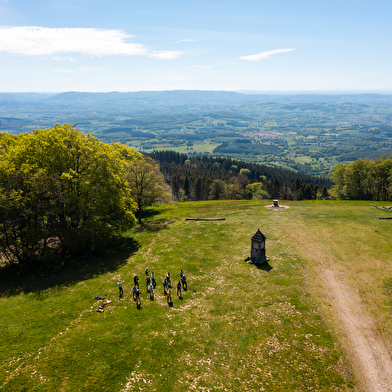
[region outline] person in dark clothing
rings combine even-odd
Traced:
[[[181,295],[181,281],[178,281],[177,285],[176,283],[177,291],[177,295],[180,299]]]
[[[146,284],[146,289],[148,292],[148,288],[151,282],[150,276],[148,274],[145,280]]]
[[[119,293],[119,298],[122,298],[123,294],[123,292],[122,283],[120,279],[118,283]]]
[[[187,286],[186,277],[184,274],[181,278],[181,280],[184,291],[187,291]]]
[[[138,284],[139,279],[137,275],[135,275],[134,278],[134,285],[137,286],[138,290],[139,288],[139,282]]]

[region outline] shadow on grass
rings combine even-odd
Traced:
[[[10,296],[17,295],[21,293],[35,293],[39,296],[47,289],[55,287],[59,288],[69,286],[81,281],[90,279],[104,273],[115,271],[126,263],[129,257],[137,251],[140,246],[138,242],[131,238],[125,238],[121,237],[115,239],[111,242],[109,247],[98,255],[78,258],[58,259],[56,264],[45,266],[39,268],[30,266],[22,268],[15,266],[6,267],[0,270],[0,296]]]
[[[159,215],[166,211],[168,209],[166,208],[158,208],[150,207],[152,208],[148,208],[142,212],[142,220],[149,219],[157,215]]]
[[[165,219],[155,219],[157,220],[149,221],[142,221],[142,225],[138,225],[137,227],[133,229],[133,231],[138,233],[143,232],[157,232],[168,228],[170,224],[174,223],[174,221],[169,221]]]
[[[261,264],[254,264],[257,268],[263,270],[267,272],[269,272],[274,268],[267,262],[269,261],[265,262]]]

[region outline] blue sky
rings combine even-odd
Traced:
[[[82,0],[50,1],[0,0],[0,92],[125,91],[190,89],[205,90],[307,91],[350,90],[357,91],[392,90],[392,1],[345,0],[311,1],[291,0],[263,1],[199,0],[194,2],[172,0],[162,1]]]

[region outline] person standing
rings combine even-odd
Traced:
[[[148,288],[151,282],[150,276],[148,274],[145,280],[146,282],[146,289],[148,292]]]
[[[184,291],[187,291],[187,286],[186,277],[184,273],[181,278],[181,280]]]
[[[132,288],[133,297],[134,301],[136,299],[135,294],[136,296],[136,291],[138,290],[135,284]]]
[[[139,282],[138,284],[139,279],[137,275],[134,275],[134,285],[137,286],[138,290],[139,288]]]
[[[118,283],[119,294],[119,298],[122,298],[123,296],[123,289],[121,280],[119,280]]]
[[[181,300],[181,281],[180,279],[176,285],[177,289],[177,295]]]

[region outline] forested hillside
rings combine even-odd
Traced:
[[[291,170],[283,169],[226,158],[214,158],[206,156],[189,157],[185,154],[181,154],[170,151],[157,151],[148,155],[160,163],[160,168],[172,190],[174,197],[182,200],[231,199],[274,198],[302,200],[306,199],[327,198],[327,190],[332,184],[329,180],[323,177],[317,177],[297,173]],[[211,193],[211,188],[218,185],[223,189],[221,193]]]

